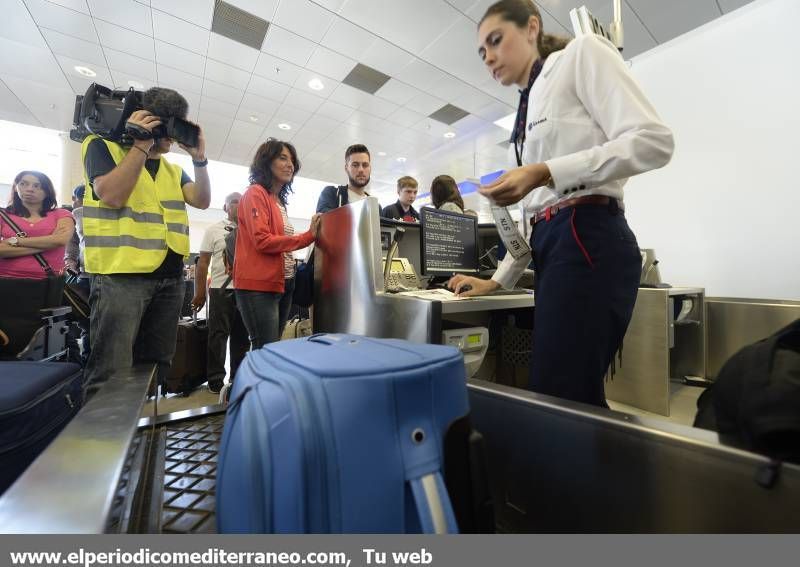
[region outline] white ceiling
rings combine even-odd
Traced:
[[[209,158],[246,165],[258,144],[270,135],[293,142],[301,155],[303,177],[342,182],[344,149],[351,143],[365,143],[373,153],[373,191],[392,191],[395,180],[403,174],[415,175],[425,188],[433,177],[444,172],[461,180],[505,166],[506,150],[500,145],[509,134],[492,123],[515,110],[517,93],[493,83],[475,53],[475,25],[493,0],[230,0],[232,4],[271,22],[260,51],[210,32],[215,0],[0,0],[7,23],[0,28],[0,119],[64,130],[71,128],[75,94],[82,94],[91,81],[126,89],[130,80],[147,87],[159,85],[177,89],[189,100],[191,117],[205,129]],[[625,57],[630,58],[745,4],[750,0],[624,0]],[[392,78],[373,95],[341,83],[356,63],[367,64]],[[579,4],[562,0],[540,0],[546,32],[569,34],[569,9]],[[471,113],[449,127],[426,116],[449,102]],[[611,21],[613,0],[585,0],[585,4],[600,21]],[[74,71],[75,66],[88,66],[98,74],[91,80]],[[321,79],[326,88],[314,92],[307,84],[313,78]],[[457,133],[454,139],[443,138],[448,130]],[[284,122],[291,130],[277,129]]]

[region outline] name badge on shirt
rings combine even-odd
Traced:
[[[536,126],[540,124],[545,123],[548,119],[545,117],[538,120],[532,121],[528,124],[528,128],[527,128],[529,132]]]

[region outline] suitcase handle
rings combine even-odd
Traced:
[[[458,533],[458,528],[450,500],[440,470],[421,477],[409,480],[416,506],[420,523],[423,533],[445,534],[452,533]]]
[[[328,345],[340,344],[342,341],[342,337],[334,334],[326,333],[316,333],[318,334],[313,334],[307,338],[308,341]]]

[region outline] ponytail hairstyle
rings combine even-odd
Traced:
[[[553,52],[564,49],[571,39],[544,33],[542,18],[539,10],[532,0],[500,0],[489,7],[478,24],[478,28],[486,18],[498,14],[503,20],[511,22],[521,29],[527,27],[531,15],[539,20],[539,33],[537,37],[537,48],[540,56],[543,60]]]

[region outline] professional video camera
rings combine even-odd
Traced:
[[[196,147],[198,143],[199,127],[177,116],[165,116],[159,117],[162,123],[151,132],[127,122],[132,113],[143,108],[142,103],[143,93],[132,88],[125,90],[113,90],[92,82],[84,95],[78,95],[76,99],[73,122],[74,127],[70,132],[70,138],[81,143],[88,135],[92,134],[123,145],[132,145],[135,139],[170,138],[188,147]]]

